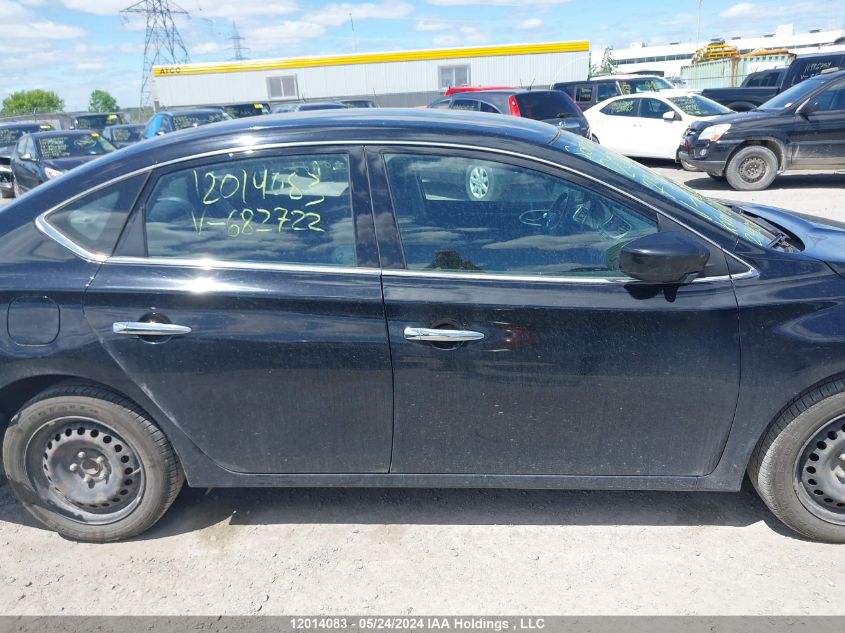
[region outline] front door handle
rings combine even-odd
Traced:
[[[184,335],[191,333],[191,328],[187,326],[173,324],[169,323],[149,322],[113,322],[113,331],[115,334],[131,336],[153,336],[166,337]]]
[[[404,330],[404,338],[408,340],[430,342],[439,342],[452,343],[474,341],[480,340],[484,338],[484,334],[480,332],[464,330],[438,329],[420,328],[416,327],[406,326]]]

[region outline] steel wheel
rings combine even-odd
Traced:
[[[134,448],[114,431],[101,422],[90,418],[64,417],[46,425],[34,435],[27,448],[27,469],[31,483],[42,498],[51,501],[60,513],[70,519],[91,525],[104,525],[118,521],[133,511],[143,496],[145,478],[143,468]]]
[[[766,175],[767,169],[766,161],[761,157],[752,155],[742,160],[738,167],[738,173],[743,182],[750,184],[755,184],[762,180]]]
[[[809,511],[821,519],[840,525],[845,525],[845,415],[836,418],[826,425],[805,444],[796,461],[795,476],[795,490],[802,504]]]

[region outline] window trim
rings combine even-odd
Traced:
[[[249,155],[257,151],[293,148],[356,146],[361,147],[425,147],[438,149],[458,149],[490,154],[496,156],[510,156],[572,173],[605,187],[621,196],[628,198],[675,222],[686,230],[723,252],[727,256],[746,268],[744,272],[722,276],[697,279],[692,283],[699,283],[728,280],[737,280],[758,277],[759,271],[741,257],[723,248],[716,242],[678,218],[620,188],[605,183],[596,177],[564,164],[510,150],[457,143],[425,141],[395,141],[387,143],[382,139],[368,139],[364,138],[358,140],[300,141],[231,146],[198,154],[184,156],[153,165],[149,165],[116,177],[81,192],[37,216],[34,223],[42,233],[64,246],[81,258],[94,263],[112,262],[121,263],[120,256],[91,253],[66,239],[67,245],[57,238],[62,235],[49,224],[49,215],[84,196],[137,175],[163,168],[209,157],[228,155]],[[546,276],[545,281],[583,282],[600,283],[601,278],[559,278],[555,280]],[[228,268],[229,262],[203,261],[199,264],[204,268]],[[361,267],[354,270],[376,270],[384,274],[390,269]],[[309,267],[304,266],[295,268],[300,271]],[[501,280],[505,280],[505,276],[496,276]],[[248,268],[256,268],[252,262]]]

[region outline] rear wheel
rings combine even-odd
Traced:
[[[110,392],[93,386],[64,384],[51,388],[27,403],[12,420],[6,432],[3,448],[3,459],[7,477],[14,491],[29,512],[48,527],[71,539],[94,542],[108,542],[132,537],[151,527],[165,513],[183,484],[183,476],[177,459],[165,435],[130,401]]]
[[[684,160],[679,160],[681,166],[685,171],[694,172],[698,172],[702,171],[701,169]]]
[[[814,539],[836,543],[845,543],[845,380],[840,379],[826,384],[806,394],[785,411],[768,432],[756,449],[749,468],[749,474],[761,497],[778,518],[795,531]]]
[[[733,155],[726,166],[725,173],[728,182],[734,189],[750,191],[764,190],[773,182],[777,175],[778,165],[777,157],[773,151],[763,146],[749,146],[741,149]]]

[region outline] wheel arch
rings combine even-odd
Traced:
[[[731,152],[725,162],[725,169],[738,151],[751,146],[762,146],[771,150],[776,156],[778,163],[778,173],[782,172],[785,168],[786,158],[786,151],[782,143],[778,140],[772,137],[764,137],[762,136],[749,138],[737,145]]]
[[[130,401],[142,410],[147,417],[157,426],[169,441],[175,454],[187,476],[194,468],[202,470],[216,465],[206,456],[199,449],[165,413],[156,410],[152,411],[145,401],[133,394],[109,384],[85,376],[59,372],[51,372],[17,379],[0,386],[0,449],[3,445],[6,428],[17,413],[27,402],[45,391],[63,383],[96,387],[112,393]],[[2,479],[2,463],[0,463],[0,479]]]

